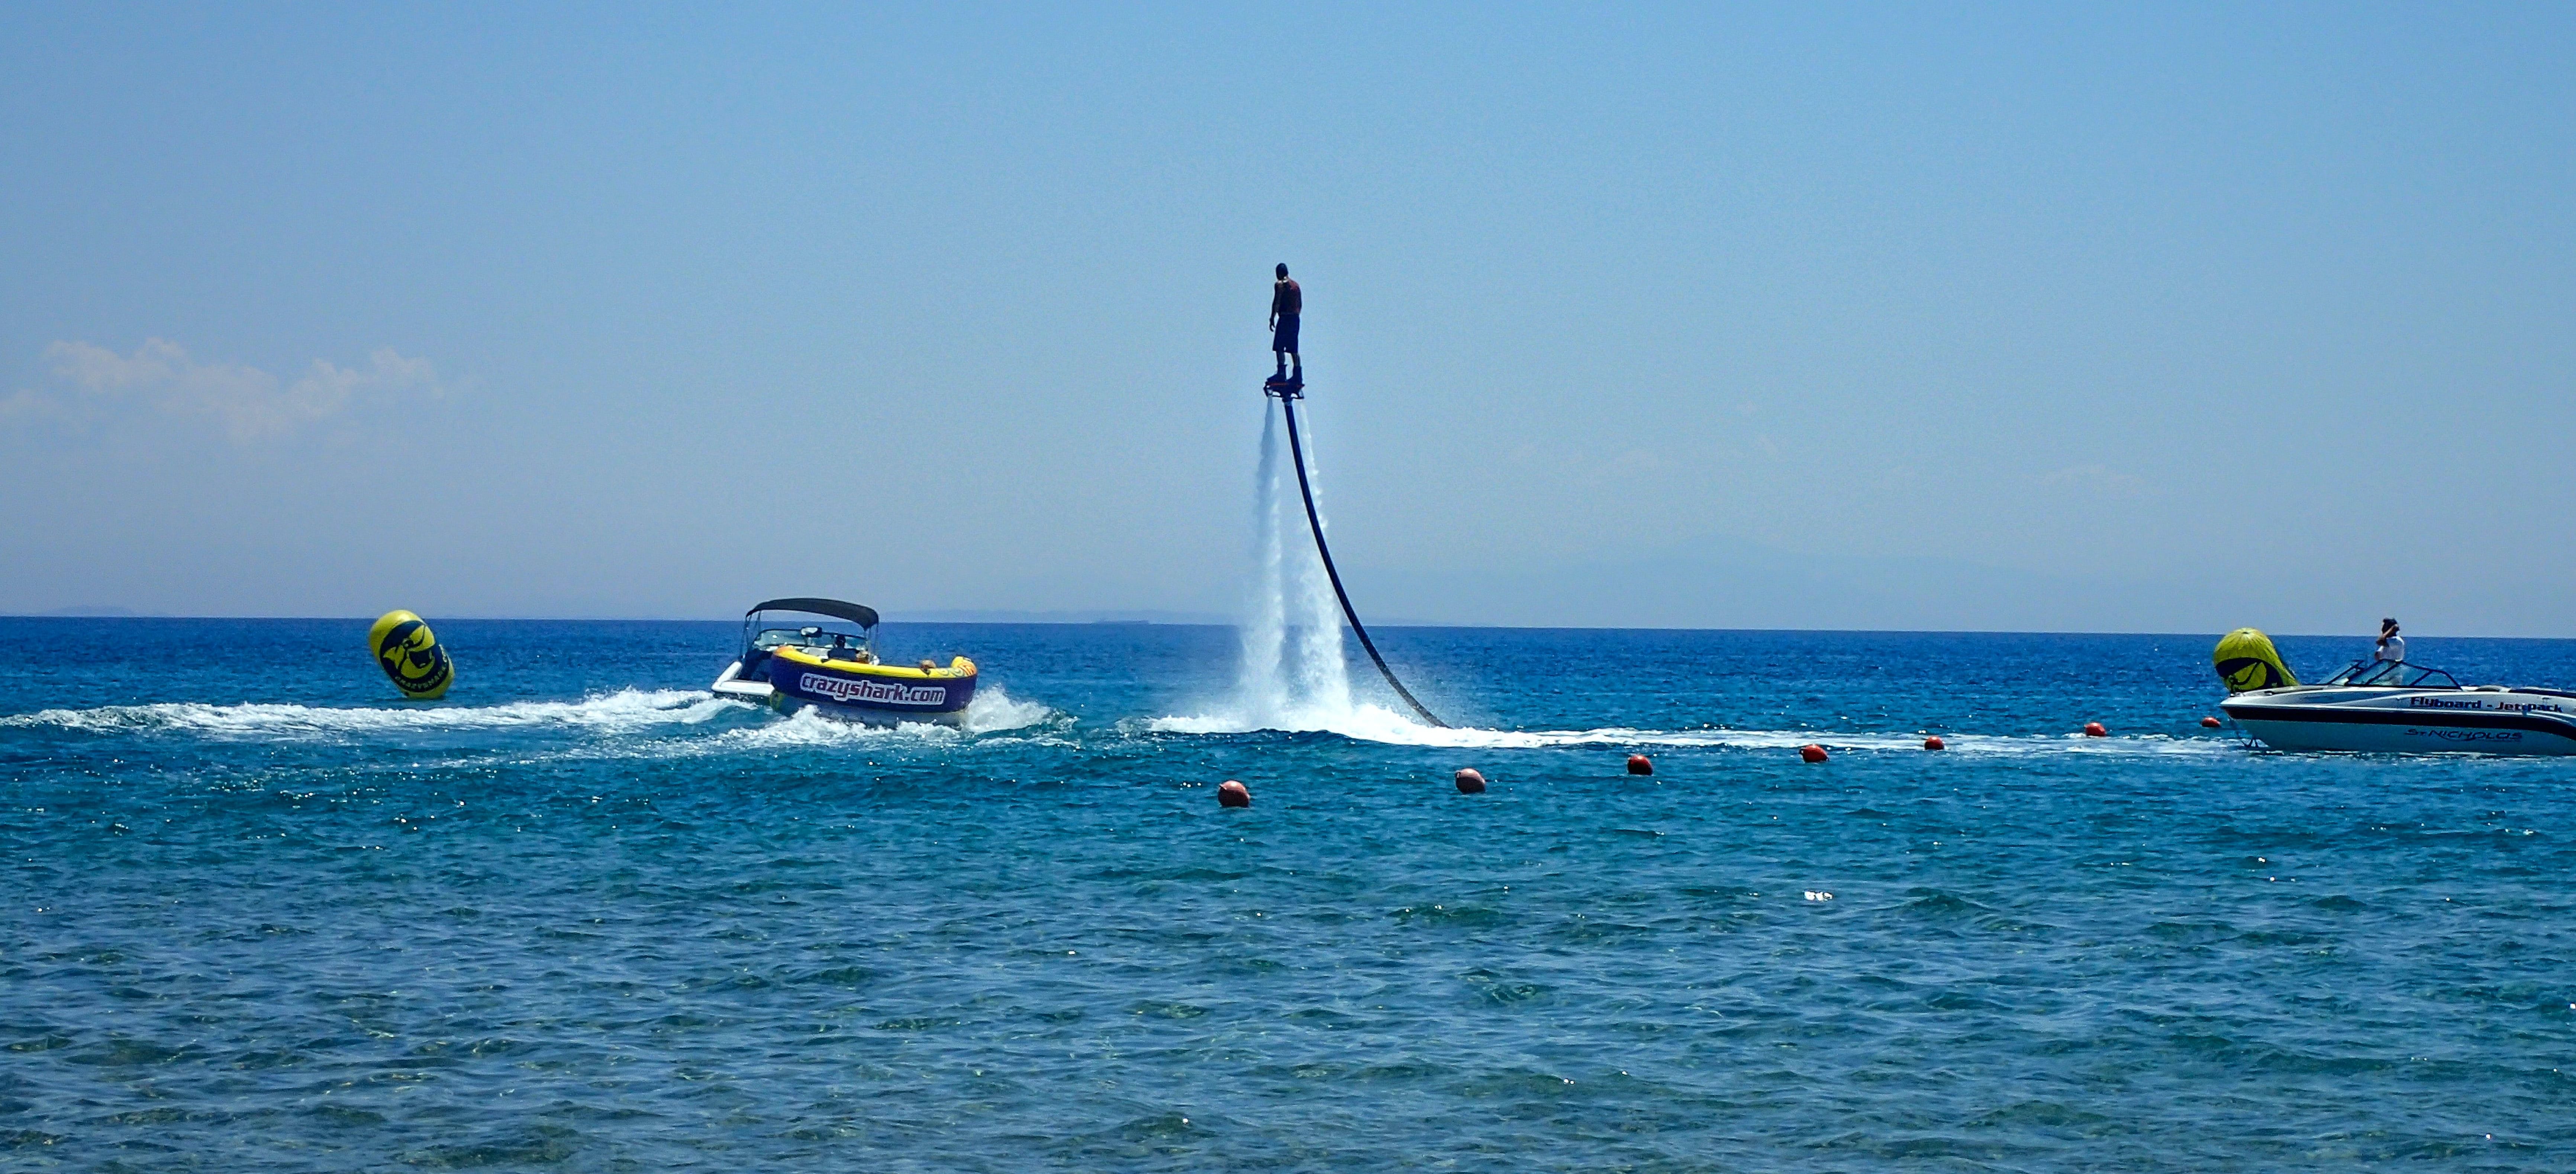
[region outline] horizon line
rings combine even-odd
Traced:
[[[2076,629],[1766,627],[1747,626],[1632,626],[1593,624],[1554,625],[1463,623],[1413,620],[1380,622],[1378,630],[1434,628],[1507,631],[1689,632],[1947,635],[2168,636],[2181,637],[2224,636],[2224,632]],[[92,620],[370,623],[375,617],[361,615],[232,615],[148,613],[121,611],[0,612],[0,620]],[[1098,619],[905,619],[885,614],[881,622],[959,626],[1170,627],[1238,628],[1240,622],[1209,619],[1165,620],[1116,618]],[[737,623],[742,617],[480,615],[461,614],[442,617],[439,621],[552,623]],[[2437,639],[2518,640],[2576,640],[2576,636],[2493,635],[2464,633],[2430,637]],[[2277,638],[2374,638],[2376,632],[2266,632]]]

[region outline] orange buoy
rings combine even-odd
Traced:
[[[1221,806],[1227,808],[1247,808],[1251,806],[1251,797],[1247,787],[1239,781],[1227,780],[1218,787],[1218,796]]]
[[[2087,722],[2083,729],[2083,733],[2088,737],[2107,737],[2107,729],[2101,722]]]
[[[1461,794],[1476,794],[1485,792],[1487,788],[1486,779],[1475,768],[1462,768],[1455,773],[1455,785]]]
[[[1646,776],[1654,774],[1650,758],[1642,754],[1631,754],[1626,761],[1626,771],[1632,775]]]
[[[2205,728],[2217,729],[2221,727],[2221,720],[2214,716],[2204,716],[2201,720],[2201,725]]]
[[[1809,744],[1802,747],[1799,752],[1803,761],[1807,763],[1822,763],[1827,761],[1829,756],[1824,748],[1816,744]]]
[[[1940,736],[1929,736],[1924,740],[1923,747],[1926,751],[1938,751],[1946,749],[1946,744]]]

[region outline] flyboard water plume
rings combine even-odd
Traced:
[[[1283,546],[1278,510],[1276,415],[1266,413],[1256,484],[1255,535],[1255,579],[1247,621],[1241,632],[1242,656],[1239,695],[1251,714],[1265,717],[1282,713],[1287,705],[1287,691],[1279,673],[1286,632],[1286,602],[1283,578]]]
[[[1280,402],[1305,512],[1321,563],[1344,618],[1368,656],[1395,693],[1429,725],[1444,729],[1451,728],[1410,693],[1388,666],[1355,611],[1332,558],[1315,501],[1294,405],[1302,396],[1302,380],[1291,382],[1275,379],[1264,385],[1265,395]],[[1332,631],[1329,614],[1310,617],[1309,639],[1328,639],[1337,646],[1338,631]],[[1272,447],[1268,440],[1268,419],[1265,415],[1265,465],[1271,458]],[[1261,492],[1268,495],[1270,478],[1265,475]],[[1317,658],[1309,656],[1308,664],[1316,664]],[[1265,511],[1274,520],[1276,511]]]

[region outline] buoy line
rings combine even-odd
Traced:
[[[1311,491],[1291,395],[1274,394],[1284,411],[1303,502],[1319,554],[1348,623],[1372,661],[1390,686],[1424,721],[1437,728],[1452,728],[1429,710],[1410,693],[1391,670],[1377,649],[1356,613],[1339,576],[1321,528],[1319,516]]]

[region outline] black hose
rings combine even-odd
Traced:
[[[1308,478],[1293,405],[1296,397],[1292,394],[1277,395],[1285,413],[1304,506],[1318,551],[1345,616],[1357,638],[1389,685],[1423,719],[1435,728],[1451,728],[1414,697],[1400,682],[1379,653],[1348,598],[1324,537]]]

